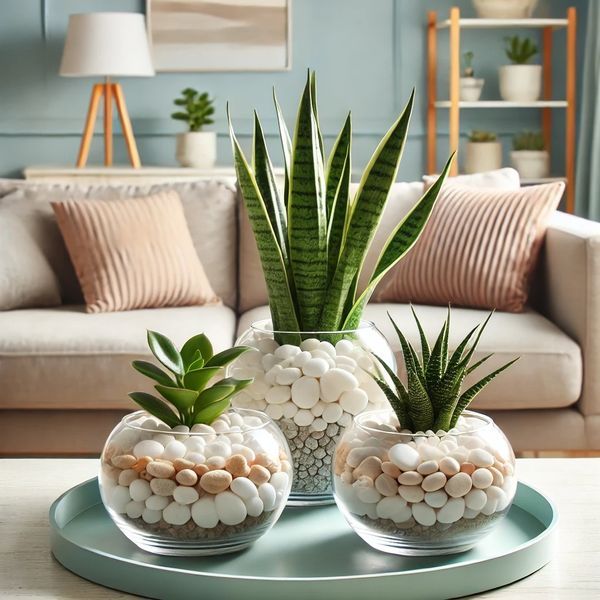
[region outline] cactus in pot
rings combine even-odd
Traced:
[[[535,42],[527,37],[522,39],[518,36],[506,37],[505,53],[512,64],[499,66],[499,82],[500,94],[503,100],[517,102],[533,102],[538,100],[541,94],[542,78],[542,66],[529,63],[538,53],[538,48]]]

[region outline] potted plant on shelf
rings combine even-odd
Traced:
[[[266,414],[255,411],[230,408],[231,396],[252,384],[252,379],[220,378],[229,363],[250,350],[245,347],[237,347],[215,354],[208,338],[203,333],[192,337],[178,350],[169,339],[159,333],[148,331],[148,345],[161,367],[146,361],[134,361],[132,367],[152,380],[160,397],[146,392],[133,392],[129,396],[143,409],[126,416],[110,435],[102,452],[99,482],[102,500],[111,518],[123,533],[140,548],[157,554],[174,555],[201,555],[231,552],[247,547],[266,532],[278,519],[286,503],[291,486],[292,469],[289,447],[280,430]]]
[[[546,147],[544,138],[541,132],[523,132],[513,137],[513,149],[510,155],[513,166],[519,173],[521,178],[539,179],[548,177],[550,172],[550,157]]]
[[[540,98],[542,86],[542,65],[528,64],[532,58],[538,54],[538,47],[531,39],[527,38],[520,39],[519,35],[505,38],[506,44],[505,52],[512,64],[499,66],[499,82],[500,94],[503,100],[517,102],[534,102]]]
[[[469,135],[466,147],[466,153],[464,166],[465,172],[469,174],[499,169],[502,165],[502,146],[495,133],[481,130],[474,130]]]
[[[202,131],[204,127],[214,123],[212,116],[215,112],[213,99],[209,98],[208,92],[201,93],[191,88],[187,88],[182,91],[181,97],[174,99],[174,104],[179,107],[178,111],[172,113],[171,117],[176,120],[183,121],[188,124],[188,131],[177,135],[176,142],[176,158],[183,167],[189,167],[210,169],[214,166],[216,159],[216,132]]]
[[[519,19],[531,17],[537,5],[538,0],[473,0],[474,7],[479,18],[504,19]]]
[[[447,352],[451,310],[434,345],[430,347],[419,321],[413,310],[421,341],[420,357],[392,320],[400,341],[407,375],[404,382],[381,360],[380,365],[393,381],[391,386],[378,376],[377,381],[393,408],[360,415],[342,438],[336,450],[334,465],[334,486],[336,502],[354,531],[374,548],[395,554],[424,555],[460,552],[469,549],[491,530],[508,511],[516,490],[514,454],[506,437],[488,416],[465,410],[481,390],[517,359],[508,362],[462,390],[463,384],[469,375],[492,356],[486,356],[471,364],[478,342],[491,315],[479,326],[472,329],[452,353]]]
[[[468,51],[463,54],[463,62],[464,64],[463,75],[460,79],[460,100],[472,102],[479,100],[484,86],[484,78],[475,78],[472,64],[474,55],[473,51]]]
[[[284,190],[277,189],[260,121],[256,115],[252,167],[248,164],[230,124],[231,136],[238,181],[256,240],[269,293],[270,321],[256,323],[236,342],[253,347],[233,364],[230,373],[236,377],[252,375],[254,383],[233,398],[233,406],[262,408],[278,422],[291,445],[294,462],[294,480],[291,499],[294,503],[332,502],[330,464],[336,440],[355,415],[369,407],[384,406],[387,400],[370,375],[376,371],[371,351],[375,350],[393,367],[394,355],[386,341],[373,324],[362,319],[363,311],[376,285],[415,243],[429,217],[449,167],[449,161],[440,177],[390,235],[365,290],[358,288],[359,275],[397,173],[412,111],[414,92],[400,117],[384,136],[366,168],[354,198],[350,195],[351,151],[351,119],[349,114],[327,160],[324,153],[317,112],[315,74],[309,75],[299,106],[295,133],[291,139],[275,97],[275,105],[284,155],[285,179]]]

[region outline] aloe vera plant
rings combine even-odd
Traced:
[[[364,291],[357,291],[357,283],[370,245],[382,216],[391,186],[395,180],[405,143],[414,100],[414,91],[403,112],[382,139],[366,167],[354,198],[350,193],[352,123],[349,113],[329,155],[325,156],[317,109],[315,74],[309,73],[299,105],[294,136],[290,136],[274,93],[274,101],[282,147],[285,171],[285,184],[282,191],[277,188],[259,116],[254,114],[254,135],[251,165],[245,156],[235,135],[228,112],[231,139],[238,182],[257,243],[269,295],[273,329],[290,332],[279,342],[298,343],[301,332],[350,330],[358,326],[364,309],[376,286],[390,269],[408,252],[417,240],[430,215],[450,165],[450,159],[439,178],[394,230],[387,241]]]
[[[171,427],[179,425],[209,424],[230,407],[230,397],[252,383],[252,379],[241,380],[230,377],[221,379],[209,387],[209,382],[223,373],[227,365],[249,349],[245,346],[239,346],[214,354],[212,344],[206,335],[202,333],[192,337],[178,350],[170,339],[158,332],[147,331],[147,341],[152,353],[166,371],[150,362],[139,360],[131,362],[134,369],[156,382],[155,388],[162,398],[145,392],[133,392],[128,394],[139,406]]]
[[[459,417],[472,401],[495,377],[514,363],[518,357],[510,361],[487,375],[462,392],[462,387],[466,377],[489,359],[493,354],[488,355],[473,364],[470,363],[481,336],[493,313],[481,324],[473,328],[451,354],[448,350],[448,342],[450,323],[450,310],[442,328],[432,348],[430,347],[420,322],[413,308],[412,310],[419,333],[421,345],[421,353],[420,357],[389,314],[388,315],[398,336],[402,348],[407,377],[405,385],[383,360],[378,361],[390,377],[393,388],[381,376],[374,376],[375,380],[386,396],[398,418],[401,427],[414,431],[440,430],[447,431],[455,426]]]

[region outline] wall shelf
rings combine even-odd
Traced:
[[[459,27],[466,29],[490,29],[515,28],[526,29],[545,28],[550,27],[555,29],[568,27],[568,19],[537,18],[517,19],[493,19],[471,18],[459,18]],[[446,29],[451,27],[451,20],[447,19],[436,24],[437,29]]]
[[[508,108],[512,109],[517,108],[567,108],[569,103],[565,100],[543,100],[532,102],[516,102],[497,100],[491,100],[489,101],[475,101],[471,102],[463,101],[458,101],[459,108]],[[434,101],[435,108],[450,108],[453,103],[447,99],[442,101]]]

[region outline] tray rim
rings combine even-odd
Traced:
[[[353,575],[305,577],[272,577],[230,574],[199,570],[194,570],[157,564],[150,565],[142,561],[130,558],[117,556],[87,545],[82,545],[77,543],[64,533],[64,528],[58,524],[56,517],[56,511],[65,497],[81,488],[86,487],[94,483],[98,484],[98,477],[93,477],[70,488],[60,495],[52,504],[49,511],[49,517],[51,532],[59,536],[73,546],[118,562],[131,564],[141,568],[147,568],[158,571],[164,571],[176,574],[187,574],[197,577],[205,577],[222,580],[272,582],[319,582],[363,580],[392,577],[409,577],[434,572],[442,572],[477,565],[483,565],[510,556],[519,554],[543,541],[546,537],[554,535],[559,518],[558,510],[554,502],[534,486],[518,481],[518,488],[526,488],[541,497],[549,505],[553,517],[548,525],[544,525],[536,515],[519,506],[523,510],[540,522],[545,529],[533,538],[507,551],[488,558],[474,559],[449,564],[403,571]],[[54,540],[51,540],[51,549],[54,555]],[[68,521],[70,522],[81,513],[77,513]],[[287,507],[294,511],[297,507]],[[507,584],[516,581],[511,579]],[[101,501],[91,506],[103,503]]]

